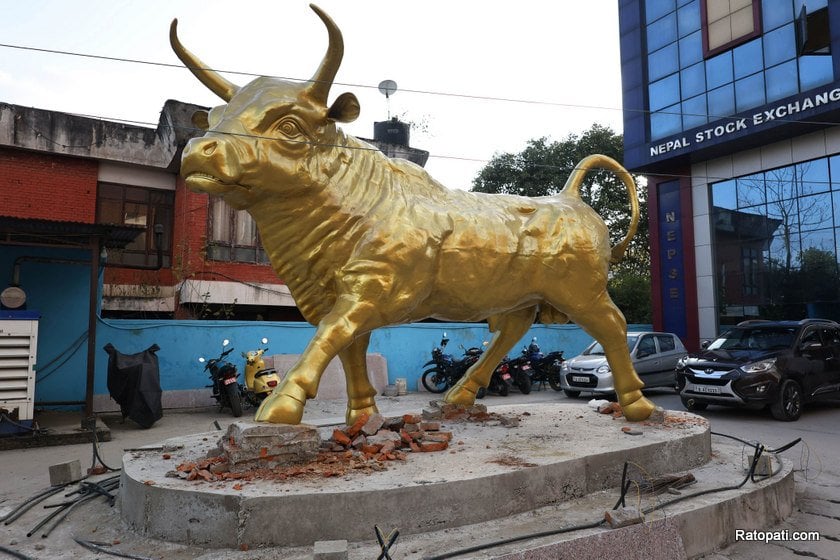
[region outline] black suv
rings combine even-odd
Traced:
[[[803,403],[823,398],[840,398],[840,325],[832,320],[806,319],[801,321],[745,321],[730,329],[712,342],[702,352],[682,358],[677,365],[677,387],[683,404],[688,411],[703,410],[710,404],[759,408],[769,405],[774,418],[785,421],[795,421],[800,417]]]

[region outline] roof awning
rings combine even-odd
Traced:
[[[134,226],[103,224],[96,224],[62,221],[17,218],[4,216],[0,216],[0,244],[9,243],[32,245],[56,245],[80,247],[86,247],[90,245],[92,239],[97,237],[102,238],[104,247],[119,249],[123,248],[147,229],[143,226]]]

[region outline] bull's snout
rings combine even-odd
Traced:
[[[238,183],[241,175],[242,169],[239,155],[226,139],[208,137],[190,139],[183,151],[181,171],[182,175],[189,180],[191,175],[211,176],[223,183],[234,184]]]

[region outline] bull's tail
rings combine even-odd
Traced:
[[[610,157],[598,154],[588,156],[580,161],[569,177],[562,191],[563,194],[572,195],[580,198],[580,186],[587,173],[593,169],[606,169],[614,172],[626,186],[630,200],[631,218],[630,224],[626,235],[611,251],[611,263],[617,263],[622,259],[629,244],[636,233],[639,221],[639,208],[638,197],[635,183],[628,171],[619,163]]]

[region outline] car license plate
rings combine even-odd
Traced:
[[[525,371],[530,370],[531,368],[531,366],[527,364],[523,364],[521,369]]]
[[[719,387],[713,386],[695,386],[695,389],[697,392],[711,394],[718,394],[722,391]]]
[[[572,378],[571,378],[573,382],[582,383],[586,383],[590,382],[588,377],[580,376],[572,376]]]
[[[225,385],[229,385],[236,382],[236,378],[232,377],[228,378],[225,378],[223,381],[224,386]]]
[[[502,379],[505,380],[509,380],[511,377],[512,376],[508,373],[504,373],[503,375],[502,373]]]

